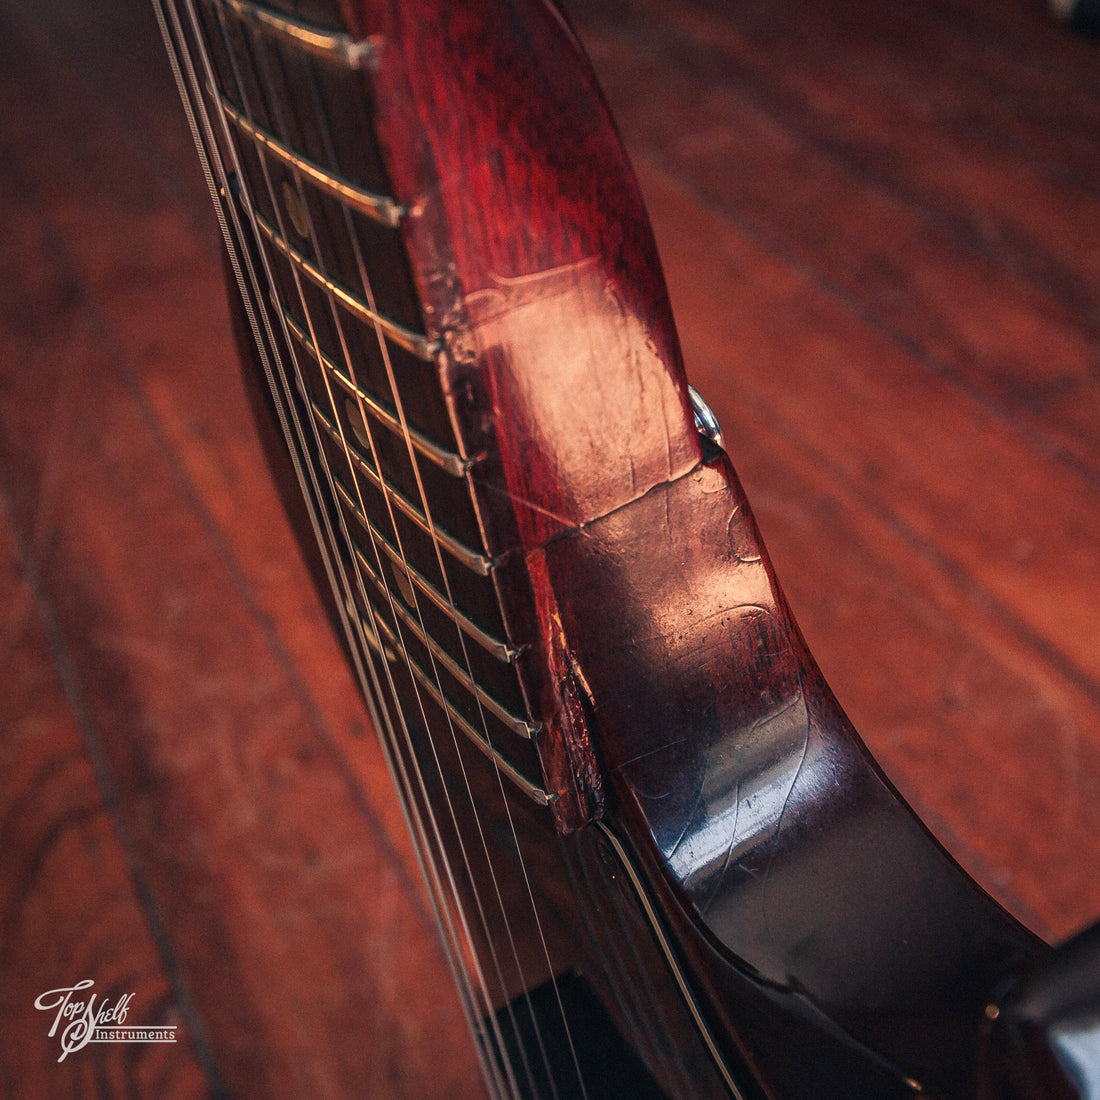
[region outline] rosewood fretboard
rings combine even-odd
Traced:
[[[495,459],[483,397],[475,385],[456,385],[426,320],[403,240],[403,222],[416,215],[415,196],[394,196],[374,125],[370,65],[374,44],[345,34],[334,11],[315,5],[303,14],[285,15],[236,0],[206,0],[195,7],[210,67],[202,76],[211,117],[220,118],[219,149],[255,270],[254,295],[263,298],[272,331],[261,334],[289,369],[286,398],[301,416],[305,460],[315,466],[321,487],[318,501],[335,536],[330,547],[347,582],[344,600],[353,632],[385,660],[392,691],[406,720],[433,731],[455,727],[496,763],[504,775],[538,803],[553,804],[532,739],[540,730],[519,665],[526,639],[508,596],[523,588],[509,559],[515,541],[507,514],[476,488]]]

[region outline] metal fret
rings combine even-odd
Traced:
[[[515,1092],[515,1076],[509,1066],[494,1059],[492,1050],[506,1050],[502,1033],[493,1016],[494,995],[485,979],[482,958],[485,954],[456,883],[456,875],[433,806],[435,799],[421,769],[422,760],[426,755],[425,736],[429,744],[434,740],[433,730],[425,728],[422,732],[400,715],[397,725],[393,720],[391,702],[399,709],[407,696],[406,685],[411,684],[418,703],[426,709],[415,685],[420,684],[442,711],[455,741],[455,752],[460,761],[468,752],[459,752],[459,731],[488,759],[500,778],[504,807],[510,822],[512,812],[505,794],[504,780],[513,785],[522,796],[543,807],[552,806],[560,795],[558,791],[547,793],[538,762],[527,762],[528,749],[519,757],[534,774],[539,783],[533,782],[492,746],[488,729],[480,733],[462,715],[457,714],[421,668],[412,660],[402,663],[393,649],[396,636],[380,619],[373,631],[363,621],[350,594],[350,583],[336,545],[331,519],[339,519],[345,538],[350,534],[338,507],[335,515],[325,514],[325,533],[319,527],[314,505],[327,503],[315,496],[320,490],[306,437],[318,433],[304,430],[308,425],[301,421],[292,401],[293,389],[285,373],[280,344],[265,316],[264,320],[278,364],[274,371],[253,310],[248,286],[241,276],[241,266],[224,213],[218,210],[235,270],[240,282],[247,314],[260,344],[260,354],[268,381],[272,383],[281,425],[289,443],[295,468],[306,496],[307,507],[320,542],[321,553],[338,602],[351,615],[342,617],[354,661],[370,712],[378,731],[384,759],[399,794],[402,809],[428,890],[432,910],[442,939],[444,950],[458,984],[464,1010],[474,1036],[477,1053],[490,1091],[501,1096]],[[439,778],[446,796],[446,807],[457,834],[467,876],[476,897],[478,886],[466,854],[458,819],[450,801],[451,782],[435,758]],[[217,144],[203,106],[199,81],[188,58],[190,90],[202,111],[205,132],[217,157]],[[206,146],[190,112],[190,95],[176,63],[176,72],[209,180],[211,175],[206,159]],[[251,248],[245,246],[243,256],[252,285],[262,298],[250,256]],[[155,0],[163,33],[171,52],[172,38],[160,4],[168,0]],[[298,458],[296,440],[302,446],[313,489],[311,493]],[[488,955],[495,964],[497,956],[490,929],[482,915],[482,923],[488,943]],[[254,6],[233,0],[220,0],[234,10],[248,10]],[[481,835],[481,847],[492,871],[493,856]],[[321,462],[331,482],[332,472],[318,440]],[[256,249],[270,280],[272,274],[269,258]],[[289,405],[285,407],[276,380],[280,375]],[[479,561],[483,566],[479,571],[487,574],[490,563],[475,555],[474,568]],[[195,33],[201,34],[193,5],[190,14]],[[296,37],[291,21],[280,21],[292,38]],[[303,385],[298,363],[291,362],[298,384]],[[221,183],[228,186],[219,160],[216,164]],[[297,436],[292,436],[288,423],[288,412],[297,430]],[[241,228],[236,213],[230,210],[238,234]],[[357,51],[351,63],[356,64],[366,55]],[[432,347],[425,343],[422,347],[410,349],[416,354]],[[391,385],[396,390],[392,368],[387,364]],[[467,785],[475,817],[478,808]],[[371,660],[369,650],[381,656],[381,661]],[[176,33],[180,34],[179,20],[173,12]],[[489,1018],[489,1032],[482,1021],[487,1011]],[[398,673],[402,667],[408,670],[409,679]],[[227,130],[230,122],[223,117],[221,126]],[[332,513],[331,503],[323,508],[323,513]],[[234,143],[225,132],[227,148]],[[207,61],[205,76],[210,79],[210,67]],[[387,670],[386,661],[392,658],[393,666]],[[441,726],[433,713],[433,726]],[[539,919],[537,911],[533,911],[536,927]],[[380,466],[378,481],[384,485]],[[441,727],[438,732],[446,737],[447,731]],[[339,587],[333,566],[339,572]],[[395,688],[395,679],[400,686],[400,695]],[[344,44],[345,60],[349,48]],[[431,510],[425,501],[424,512]],[[364,581],[357,578],[361,590]],[[354,633],[362,640],[358,645]],[[439,812],[442,819],[444,807]]]
[[[374,620],[378,636],[373,636],[369,623],[363,621],[358,609],[353,603],[348,609],[364,626],[363,635],[372,649],[383,659],[399,661],[406,666],[417,681],[449,716],[462,733],[487,757],[496,763],[502,773],[525,794],[538,804],[545,807],[551,805],[558,797],[558,793],[549,793],[528,779],[496,749],[488,741],[482,734],[447,702],[428,674],[414,661],[406,655],[401,658],[396,657],[402,648],[399,640],[390,628],[375,615]]]
[[[302,348],[317,362],[331,374],[348,395],[359,400],[387,428],[402,439],[406,438],[406,431],[396,417],[370,392],[356,385],[335,362],[317,348],[307,332],[273,300],[274,309],[281,312],[291,334]],[[411,426],[407,426],[407,435],[414,447],[427,458],[453,476],[461,477],[481,458],[464,459],[458,454],[440,446]]]
[[[253,209],[255,220],[264,237],[316,286],[330,293],[350,312],[368,324],[380,326],[386,337],[426,362],[431,362],[442,346],[438,340],[431,340],[425,335],[413,332],[375,311],[344,287],[330,279],[303,254],[292,246],[262,215]]]
[[[381,475],[346,439],[337,425],[333,423],[313,399],[309,397],[309,404],[316,421],[341,448],[345,447],[356,467],[384,494],[389,494],[400,511],[464,565],[480,575],[488,575],[495,562],[471,549],[437,526],[430,524],[422,511],[414,504],[395,486]]]
[[[439,663],[509,729],[522,738],[529,740],[542,727],[537,723],[531,723],[517,716],[497,700],[448,654],[444,648],[423,628],[414,615],[398,600],[392,597],[384,580],[376,573],[374,568],[360,548],[355,546],[356,556],[362,569],[382,595],[389,597],[394,612]]]
[[[390,197],[369,191],[333,173],[289,147],[267,131],[247,119],[224,93],[212,90],[225,114],[241,132],[285,165],[298,172],[318,188],[342,202],[390,228],[397,228],[408,209]]]
[[[215,0],[223,7],[247,22],[282,41],[295,46],[316,57],[354,69],[365,67],[371,60],[375,47],[370,39],[355,40],[347,33],[317,26],[288,16],[272,9],[247,0]]]
[[[429,598],[434,605],[455,621],[465,634],[502,663],[511,664],[521,651],[501,641],[481,628],[438,591],[432,583],[393,546],[370,519],[363,514],[347,490],[338,479],[334,479],[337,492],[346,508],[353,513],[354,518],[368,533],[394,565],[406,571],[414,585]],[[357,555],[362,552],[356,547]]]

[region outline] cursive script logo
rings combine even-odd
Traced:
[[[61,1053],[57,1062],[64,1061],[69,1054],[81,1049],[90,1042],[175,1042],[176,1025],[145,1027],[124,1027],[134,993],[121,995],[113,1004],[107,997],[97,1003],[98,994],[92,993],[85,998],[85,994],[94,984],[93,979],[85,979],[70,986],[51,990],[40,995],[34,1003],[37,1010],[55,1012],[48,1035],[52,1038],[60,1033]]]

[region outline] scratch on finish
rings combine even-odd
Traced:
[[[686,744],[695,738],[689,737],[682,737],[664,743],[654,748],[638,754],[622,762],[619,768],[620,771],[639,761],[668,750],[677,746]]]
[[[764,887],[760,893],[762,918],[770,941],[775,945],[775,939],[772,932],[768,911],[768,892],[767,887],[775,861],[778,855],[778,847],[786,814],[791,798],[805,767],[810,740],[810,714],[807,708],[802,749],[801,755],[777,821],[771,854],[764,876]],[[801,669],[798,670],[798,692],[793,706],[796,702],[805,700],[804,684]]]
[[[706,763],[702,771],[702,777],[699,783],[690,811],[684,815],[684,825],[674,845],[669,849],[665,855],[666,862],[671,866],[676,854],[691,830],[691,826],[696,819],[696,815],[703,798],[703,794],[705,786],[705,778],[710,769],[710,759],[714,744],[709,744],[706,749]]]
[[[701,914],[706,915],[718,894],[723,881],[728,872],[738,841],[738,828],[740,819],[741,803],[740,793],[743,785],[743,770],[741,765],[752,734],[765,725],[775,721],[797,706],[802,701],[801,684],[799,692],[792,701],[773,714],[762,717],[752,724],[746,734],[739,739],[737,755],[734,821],[725,859],[721,871],[715,878],[714,886],[705,902],[699,907]],[[776,837],[778,837],[784,813],[795,783],[805,761],[808,742],[808,724],[807,736],[804,742],[800,761],[776,826]]]
[[[651,495],[694,475],[701,468],[702,462],[671,481],[661,482],[628,500],[624,501],[605,511],[574,524],[563,515],[534,503],[522,495],[493,484],[483,484],[482,488],[486,491],[519,506],[529,509],[556,521],[564,528],[545,541],[549,543],[578,532],[583,532],[586,528],[607,518]],[[672,532],[668,516],[668,504],[666,500],[666,530]],[[537,550],[537,547],[526,547],[528,551]]]

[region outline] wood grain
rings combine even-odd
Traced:
[[[1075,74],[1091,48],[1035,17],[1026,30],[1010,16],[953,5],[916,20],[864,4],[841,15],[817,6],[791,11],[733,19],[707,4],[654,5],[632,20],[614,6],[577,14],[642,179],[670,284],[690,376],[716,407],[783,582],[827,676],[877,756],[986,887],[1049,934],[1064,936],[1096,913],[1097,757],[1097,498],[1089,436],[1068,433],[1055,406],[1028,399],[1006,376],[1061,378],[1069,407],[1084,412],[1094,400],[1097,149],[1081,141],[1081,119],[1095,109],[1095,80],[1054,80],[1051,59]]]
[[[134,868],[120,840],[111,802],[100,788],[79,727],[72,684],[64,684],[64,656],[49,640],[55,623],[41,621],[42,607],[32,576],[34,548],[16,547],[6,522],[0,525],[0,597],[6,610],[0,648],[5,671],[5,690],[0,699],[0,761],[4,871],[0,884],[0,1018],[4,1023],[0,1047],[0,1088],[5,1096],[113,1094],[159,1095],[181,1099],[205,1095],[208,1082],[197,1059],[186,1014],[181,1012],[153,927],[142,904],[143,883],[132,879]],[[48,1037],[56,1013],[35,1010],[35,1001],[48,991],[69,986],[94,975],[95,992],[112,1000],[132,993],[128,1025],[173,1025],[178,1029],[176,1045],[95,1046],[62,1057],[61,1033]]]
[[[6,177],[4,209],[16,263],[34,276],[6,293],[6,361],[22,367],[8,372],[3,437],[0,450],[13,524],[26,540],[42,539],[49,551],[36,563],[84,692],[97,743],[119,797],[115,813],[134,839],[154,911],[181,965],[174,979],[193,998],[217,1068],[206,1085],[233,1095],[477,1095],[472,1055],[393,803],[379,794],[389,783],[339,652],[313,596],[266,475],[236,371],[210,218],[197,234],[142,157],[119,105],[104,104],[45,32],[16,17],[5,91],[13,106],[3,143],[24,149],[18,168]],[[27,129],[44,114],[73,140],[36,145]],[[18,316],[52,317],[44,346]],[[125,173],[102,149],[130,150]],[[229,387],[216,403],[208,399],[214,377]],[[133,250],[135,232],[159,247]],[[42,60],[42,68],[17,64],[18,55]]]
[[[213,224],[149,11],[135,0],[104,6],[53,0],[34,8],[0,4],[0,211],[7,276],[0,283],[0,493],[3,502],[3,801],[0,1082],[6,1095],[476,1095],[476,1075],[373,739],[267,486],[235,376]],[[764,10],[696,2],[593,0],[570,7],[633,156],[657,233],[691,377],[715,407],[794,610],[838,695],[889,772],[981,882],[1044,933],[1060,938],[1100,912],[1100,711],[1097,303],[1100,85],[1096,48],[1048,24],[1042,3],[940,0],[914,8],[779,0]],[[181,1020],[189,1041],[131,1059],[57,1063],[32,998],[88,966],[98,984],[135,989],[141,1020]]]

